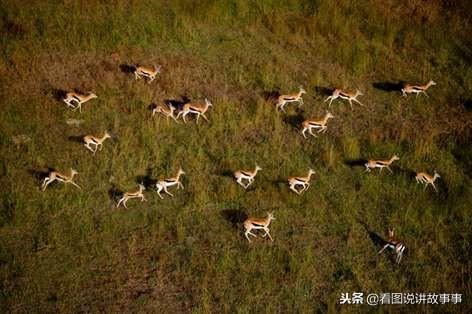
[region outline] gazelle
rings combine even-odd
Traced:
[[[402,242],[398,241],[394,235],[394,229],[390,230],[389,228],[389,237],[387,242],[383,248],[377,253],[380,254],[387,248],[390,248],[394,250],[396,254],[396,263],[399,264],[402,258],[404,251],[406,247]]]
[[[84,146],[95,154],[98,148],[99,148],[100,151],[102,149],[102,145],[105,140],[112,137],[111,136],[107,130],[102,137],[97,137],[92,135],[88,135],[84,136],[83,140],[84,142]],[[95,145],[95,149],[94,149],[89,145]]]
[[[119,200],[116,207],[119,207],[122,202],[125,208],[127,208],[126,204],[129,199],[136,198],[141,198],[141,202],[142,202],[146,200],[144,196],[143,192],[145,189],[144,185],[140,184],[138,184],[138,189],[137,191],[127,192],[123,193],[123,195]]]
[[[289,185],[290,189],[299,195],[305,191],[310,187],[310,183],[311,177],[316,172],[314,170],[310,168],[308,172],[308,175],[304,177],[300,176],[301,177],[289,177],[288,180]],[[302,190],[297,190],[296,186],[302,186]]]
[[[365,163],[366,171],[366,172],[370,172],[372,168],[373,169],[376,168],[380,168],[380,172],[381,172],[383,168],[387,168],[392,174],[394,172],[390,169],[390,165],[395,161],[400,159],[397,155],[393,155],[389,160],[379,160],[369,159],[367,163]]]
[[[427,186],[430,184],[432,185],[436,192],[437,192],[437,189],[434,183],[436,180],[436,179],[441,177],[435,170],[433,177],[425,172],[418,172],[415,178],[417,183],[423,183],[425,184],[424,188],[426,191]]]
[[[207,99],[205,99],[205,104],[193,102],[195,103],[190,102],[184,105],[182,110],[178,113],[177,118],[177,119],[182,115],[184,122],[187,123],[186,118],[185,118],[187,114],[192,113],[196,114],[197,118],[196,122],[198,123],[200,115],[201,116],[207,121],[208,121],[207,117],[205,115],[206,111],[210,108],[209,107],[213,106],[211,102]]]
[[[324,118],[317,120],[306,120],[302,122],[302,128],[303,128],[301,132],[304,137],[307,138],[305,133],[306,133],[307,129],[311,135],[315,137],[317,136],[313,133],[313,129],[319,129],[318,133],[324,132],[322,133],[326,132],[327,128],[327,123],[330,118],[334,118],[334,116],[329,112],[328,111],[324,117]]]
[[[424,85],[418,85],[420,84],[415,85],[411,84],[405,84],[401,90],[404,97],[411,93],[416,93],[416,97],[421,93],[428,97],[426,90],[430,87],[434,85],[437,85],[437,83],[431,80],[426,84]]]
[[[298,104],[303,106],[303,102],[302,95],[306,93],[306,92],[301,86],[298,93],[297,93],[282,95],[279,96],[276,104],[276,108],[285,112],[284,107],[287,103],[296,102],[300,103]]]
[[[272,213],[267,213],[267,218],[248,218],[244,221],[245,235],[245,236],[249,242],[252,242],[249,237],[249,235],[251,235],[255,237],[257,237],[254,233],[250,232],[254,229],[257,230],[257,229],[261,229],[265,231],[265,233],[263,237],[269,236],[270,240],[273,241],[273,239],[270,234],[270,231],[268,227],[272,220],[276,220],[275,219]]]
[[[349,102],[352,110],[352,101],[354,101],[363,106],[361,102],[357,100],[357,97],[363,95],[359,90],[354,91],[356,92],[348,91],[336,88],[332,93],[331,95],[326,98],[324,102],[329,101],[329,106],[331,106],[332,101],[338,98],[339,98],[350,101]]]
[[[175,196],[167,190],[167,188],[172,186],[177,185],[177,189],[181,188],[184,189],[184,188],[180,180],[181,175],[185,174],[185,172],[181,169],[183,168],[179,168],[177,175],[175,177],[167,178],[169,179],[159,180],[156,184],[156,191],[161,199],[163,199],[162,195],[160,193],[163,189],[165,193],[166,193],[172,197]]]
[[[244,189],[247,189],[254,181],[254,179],[260,169],[261,170],[263,169],[256,164],[255,169],[254,171],[242,170],[237,171],[233,174],[236,179],[237,183],[241,185]],[[246,186],[243,182],[243,179],[244,180],[248,181],[247,182]]]
[[[48,185],[53,182],[57,180],[58,181],[66,183],[70,183],[80,189],[82,188],[74,182],[73,181],[74,176],[78,174],[79,173],[75,170],[71,168],[70,170],[70,174],[68,175],[55,171],[51,171],[48,175],[44,180],[42,184],[42,190],[45,191]]]
[[[168,123],[170,117],[176,122],[178,123],[178,121],[175,116],[174,114],[175,110],[175,107],[169,104],[158,104],[153,108],[152,112],[152,116],[153,116],[157,113],[167,118],[166,119],[167,123]]]
[[[78,109],[81,113],[81,105],[86,102],[90,100],[99,97],[93,93],[86,94],[82,94],[75,92],[68,92],[63,99],[63,100],[67,105],[68,107],[72,107],[74,111]],[[75,106],[73,103],[74,101],[76,104]]]
[[[137,66],[134,72],[135,76],[136,81],[137,80],[142,77],[146,79],[147,78],[148,80],[149,78],[148,83],[150,83],[154,80],[156,76],[161,70],[161,66],[156,67],[156,66],[151,67],[141,66]]]

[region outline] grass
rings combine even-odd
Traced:
[[[383,310],[460,312],[470,308],[471,180],[471,60],[469,4],[465,1],[392,2],[380,1],[265,1],[257,2],[221,1],[74,2],[40,2],[28,4],[7,0],[0,5],[0,91],[3,101],[0,122],[1,183],[0,233],[1,312],[151,312],[164,309],[168,312],[327,312],[376,311],[376,307],[339,305],[341,292],[389,292],[463,293],[461,305],[384,306]],[[178,125],[150,115],[149,103],[179,98],[184,95],[196,100],[208,97],[215,106],[209,110],[209,123]],[[180,165],[185,169],[184,189],[171,198],[159,199],[154,191],[146,191],[147,202],[128,201],[129,210],[115,208],[112,192],[133,189],[144,176],[156,179],[173,175]],[[327,108],[322,90],[335,86],[360,89],[366,95],[359,97],[366,107],[335,101],[330,109],[334,116],[325,135],[305,141],[299,133],[299,120],[323,115]],[[245,215],[262,216],[273,210],[276,219],[271,226],[274,243],[259,239],[249,246],[236,219]],[[54,184],[44,193],[35,174],[49,167],[62,171],[74,167],[80,172],[76,180],[84,189]],[[392,254],[376,255],[380,247],[374,235],[385,239],[388,227],[393,227],[409,249],[400,266],[395,265]],[[277,113],[264,96],[275,91],[285,93],[297,90],[301,84],[308,92],[303,107],[287,105],[287,114]],[[83,105],[83,113],[73,112],[54,98],[56,90],[92,90],[100,97]],[[430,97],[400,97],[400,93],[383,88],[402,81],[425,82],[432,78],[439,84],[430,89]],[[120,70],[120,64],[162,64],[162,75],[149,85]],[[109,129],[114,136],[95,157],[69,137],[100,133]],[[401,158],[393,168],[394,173],[364,173],[364,169],[355,165],[357,160],[389,157],[396,152]],[[309,190],[301,198],[287,190],[286,176],[303,175],[310,166],[318,171]],[[252,187],[244,192],[228,174],[239,168],[251,168],[256,162],[263,168]],[[440,172],[439,193],[418,187],[411,175],[414,171]],[[23,134],[32,140],[21,144],[12,139]],[[67,125],[66,119],[84,120],[78,127]]]

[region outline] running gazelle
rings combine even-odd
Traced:
[[[254,181],[255,176],[257,175],[258,171],[262,170],[263,169],[256,164],[254,171],[246,170],[239,170],[235,172],[234,171],[234,176],[238,184],[239,184],[245,189],[247,189]],[[247,180],[247,184],[243,184],[243,180]]]
[[[425,184],[424,188],[426,191],[427,186],[430,184],[431,184],[436,192],[438,191],[434,183],[436,180],[437,179],[441,177],[436,171],[434,171],[434,175],[429,175],[428,173],[424,172],[419,172],[415,177],[417,183],[421,183]]]
[[[161,70],[161,66],[156,67],[156,66],[151,67],[143,66],[137,66],[134,72],[135,76],[136,81],[137,80],[142,77],[146,79],[147,78],[148,79],[148,83],[150,83],[154,80],[156,76]]]
[[[324,102],[330,101],[329,102],[329,106],[331,106],[332,101],[338,98],[345,99],[343,100],[348,100],[352,110],[352,101],[354,101],[363,106],[361,102],[357,100],[357,97],[363,95],[358,89],[354,92],[335,88],[331,95],[326,98]]]
[[[293,191],[299,195],[300,195],[304,192],[310,187],[310,183],[311,177],[316,172],[314,170],[310,168],[308,172],[307,176],[303,177],[303,176],[290,177],[288,178],[289,188]],[[296,186],[301,186],[302,188],[301,190],[297,190]]]
[[[276,108],[285,112],[284,106],[288,103],[297,102],[300,104],[298,105],[303,105],[303,102],[302,95],[306,93],[306,91],[301,87],[300,86],[299,92],[290,94],[282,95],[279,96],[276,104]]]
[[[129,199],[136,198],[140,198],[142,203],[143,202],[146,201],[143,192],[145,189],[144,185],[142,184],[138,184],[138,190],[127,192],[123,193],[123,195],[119,200],[116,206],[117,207],[119,207],[121,203],[122,203],[125,208],[127,208],[126,204]]]
[[[209,107],[213,106],[211,102],[207,99],[205,99],[205,103],[189,102],[184,105],[182,110],[178,113],[177,118],[177,119],[182,115],[184,122],[187,123],[186,118],[186,116],[190,113],[196,114],[197,116],[196,122],[198,123],[199,119],[200,115],[201,116],[207,121],[208,121],[207,117],[205,115],[206,111],[210,108]]]
[[[152,116],[153,116],[157,113],[165,117],[168,124],[169,120],[169,116],[170,117],[176,122],[179,123],[174,113],[175,113],[175,107],[170,104],[159,104],[155,105],[152,111]]]
[[[84,136],[83,140],[84,142],[84,146],[95,154],[98,148],[100,151],[102,148],[103,143],[106,139],[111,138],[111,135],[110,135],[107,130],[102,137],[92,136],[94,135],[88,135]],[[95,147],[94,149],[89,145],[94,145]]]
[[[42,184],[42,190],[45,191],[48,185],[53,182],[57,180],[57,181],[65,183],[70,183],[80,189],[82,188],[74,182],[73,181],[74,176],[78,174],[76,170],[71,168],[70,170],[70,174],[68,176],[67,174],[55,171],[51,171],[48,175],[44,180]]]
[[[423,85],[417,84],[405,84],[401,90],[404,97],[411,93],[416,93],[416,97],[421,93],[428,97],[428,95],[426,92],[427,89],[432,86],[437,85],[437,83],[432,80],[430,80],[427,84]]]
[[[250,217],[245,220],[243,224],[243,225],[245,229],[245,236],[249,242],[252,242],[249,237],[249,235],[251,235],[255,237],[257,237],[254,233],[250,232],[254,229],[255,230],[261,229],[265,231],[264,237],[268,236],[272,242],[274,240],[273,239],[270,234],[270,231],[268,227],[270,225],[271,221],[275,219],[272,213],[268,212],[266,218],[254,218]]]
[[[379,160],[369,159],[367,163],[365,163],[366,171],[366,172],[370,172],[372,168],[373,169],[376,168],[380,168],[380,172],[381,172],[383,168],[387,168],[392,174],[394,172],[390,169],[390,165],[395,161],[400,159],[397,155],[393,155],[389,160]]]
[[[176,176],[162,180],[160,180],[156,183],[155,188],[156,186],[156,191],[161,199],[163,199],[162,195],[159,193],[163,190],[164,192],[172,197],[174,196],[173,194],[169,192],[167,188],[172,186],[177,185],[177,189],[181,188],[184,189],[183,185],[180,180],[181,175],[185,174],[186,173],[180,167],[179,169]]]
[[[402,258],[404,251],[406,247],[403,243],[396,239],[395,235],[394,234],[394,229],[389,230],[389,235],[387,243],[384,246],[377,254],[381,254],[385,249],[389,248],[394,250],[396,255],[396,263],[399,264]]]
[[[305,133],[307,132],[305,131],[309,131],[310,135],[311,135],[315,137],[317,136],[313,133],[313,129],[319,129],[318,133],[324,132],[322,133],[326,132],[327,128],[327,123],[330,118],[334,118],[334,116],[329,112],[327,112],[325,116],[323,118],[315,120],[306,120],[302,122],[302,130],[301,132],[304,137],[307,138]]]
[[[82,94],[77,92],[68,92],[63,99],[63,100],[67,105],[68,107],[72,107],[74,112],[78,108],[81,113],[81,105],[86,102],[92,99],[97,98],[99,97],[93,93],[86,94]],[[76,102],[76,105],[72,104]]]

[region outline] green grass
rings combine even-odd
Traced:
[[[0,124],[0,273],[1,283],[0,304],[2,312],[183,312],[374,312],[376,307],[338,305],[341,292],[381,293],[389,292],[463,293],[462,305],[384,306],[382,310],[457,312],[470,310],[471,176],[471,121],[472,61],[470,9],[468,2],[418,1],[263,1],[259,2],[231,1],[129,1],[40,2],[28,4],[10,0],[0,4],[0,94],[3,103]],[[209,123],[167,124],[163,118],[150,118],[149,103],[180,98],[183,94],[197,101],[207,96],[215,106],[208,111]],[[173,175],[181,165],[185,170],[184,191],[176,191],[176,197],[160,200],[154,191],[146,191],[147,202],[128,201],[129,209],[116,208],[109,191],[134,189],[144,175],[156,179]],[[327,134],[305,141],[299,132],[298,119],[320,117],[328,107],[320,90],[335,86],[361,89],[365,95],[359,98],[367,107],[335,101],[329,110],[336,116],[330,121]],[[241,213],[260,217],[271,210],[277,219],[270,225],[274,243],[259,239],[249,245],[243,236],[241,224],[233,225],[227,215]],[[62,171],[74,166],[79,172],[77,181],[84,189],[55,184],[42,193],[33,172],[49,167]],[[287,114],[277,113],[264,95],[271,91],[295,92],[301,84],[308,92],[303,107],[287,106]],[[390,226],[409,249],[400,266],[395,265],[392,254],[377,255],[380,246],[372,241],[372,233],[385,239]],[[431,78],[438,82],[425,97],[400,97],[400,93],[377,89],[373,83],[426,82]],[[83,105],[83,113],[73,112],[54,98],[54,90],[92,90],[100,97]],[[162,64],[162,74],[150,86],[120,71],[120,64]],[[393,173],[365,173],[362,167],[349,167],[349,161],[370,158],[387,158],[396,153],[402,159],[394,164]],[[114,135],[95,156],[69,137],[101,133],[107,129]],[[289,191],[285,178],[306,173],[310,166],[317,171],[309,191],[300,197]],[[263,168],[252,187],[246,192],[226,173],[242,168],[251,168],[256,162]],[[417,186],[411,172],[440,172],[439,193]],[[32,141],[15,145],[13,137],[25,134]],[[68,118],[84,120],[78,128],[65,124]]]

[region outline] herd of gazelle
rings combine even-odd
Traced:
[[[207,121],[206,112],[213,104],[206,98],[204,103],[198,102],[188,102],[184,104],[182,109],[175,115],[176,108],[170,104],[161,104],[155,105],[152,111],[153,117],[156,113],[165,117],[167,121],[171,118],[177,123],[181,115],[183,120],[187,124],[186,116],[191,113],[197,116],[196,120],[197,124],[201,115]],[[267,213],[267,218],[247,218],[244,222],[245,236],[250,243],[249,235],[257,237],[251,230],[264,230],[263,238],[267,236],[272,240],[268,226],[275,219],[272,213]],[[306,132],[316,138],[316,134],[312,132],[316,129],[318,134],[326,132],[328,120],[335,117],[327,111],[324,118],[304,120],[301,125],[301,134],[307,139]],[[50,171],[48,175],[44,180],[41,187],[44,192],[50,183],[57,181],[71,184],[80,189],[80,186],[73,181],[74,177],[78,172],[71,168],[69,174],[62,173],[55,171]],[[333,101],[339,98],[348,101],[351,107],[353,101],[362,106],[364,105],[356,98],[364,94],[358,90],[352,91],[336,88],[332,92],[323,102],[329,102],[329,108]],[[183,189],[180,177],[185,173],[180,167],[176,176],[170,178],[156,181],[155,188],[158,195],[162,200],[162,191],[171,196],[175,196],[168,191],[169,187],[176,186]],[[307,176],[296,176],[288,178],[288,184],[290,189],[297,194],[300,195],[310,187],[310,180],[315,171],[309,168]],[[82,104],[98,96],[93,93],[84,94],[77,92],[68,92],[63,99],[67,106],[80,111]],[[285,112],[285,105],[295,102],[303,106],[303,96],[306,92],[301,86],[297,93],[279,95],[276,104],[276,109]],[[262,168],[256,165],[254,170],[239,170],[233,173],[237,183],[246,189],[253,183],[257,174]],[[161,71],[161,66],[136,66],[134,70],[135,79],[144,78],[150,84]],[[102,149],[103,142],[112,136],[107,132],[102,136],[87,135],[83,137],[84,146],[95,155],[96,151]],[[406,246],[396,239],[392,228],[389,232],[388,241],[378,254],[389,248],[396,252],[396,262],[400,263]],[[431,80],[426,84],[404,84],[401,90],[403,97],[411,93],[427,95],[426,90],[437,83]],[[400,158],[394,154],[389,160],[369,159],[365,165],[367,173],[376,168],[380,168],[380,173],[384,167],[393,173],[389,165]],[[133,191],[123,193],[116,206],[118,207],[122,204],[126,208],[127,200],[135,198],[140,198],[142,202],[146,200],[144,196],[145,185],[138,183],[138,189]],[[433,176],[423,171],[416,174],[416,182],[425,184],[425,190],[429,184],[437,191],[434,181],[441,176],[435,171]]]

